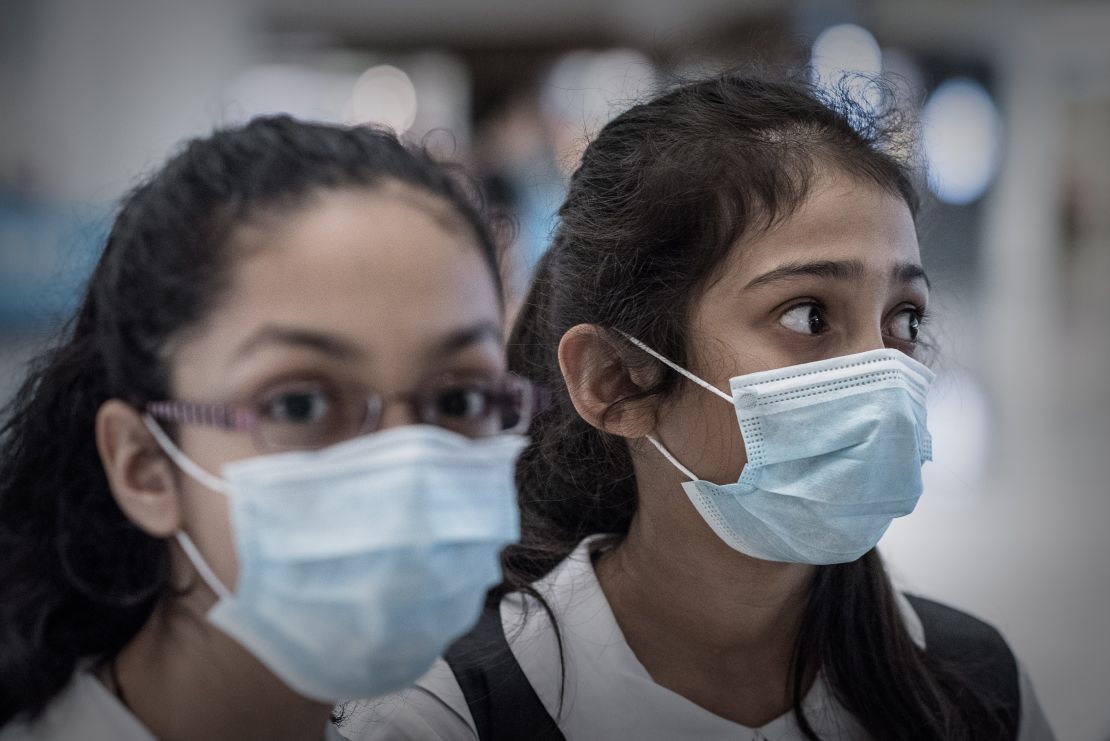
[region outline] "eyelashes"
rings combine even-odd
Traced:
[[[816,335],[822,334],[829,329],[825,318],[826,312],[822,305],[814,301],[809,301],[802,303],[796,304],[784,312],[779,319],[779,324],[791,331],[801,334]]]
[[[790,306],[778,315],[778,324],[789,331],[804,336],[815,337],[825,334],[836,325],[830,319],[830,312],[821,301],[814,299],[805,299]],[[928,322],[930,315],[926,307],[915,304],[904,304],[893,313],[883,328],[884,336],[898,342],[909,344],[917,344],[921,327]]]

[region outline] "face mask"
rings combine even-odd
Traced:
[[[682,488],[713,531],[733,549],[763,560],[821,565],[852,562],[875,546],[893,519],[911,513],[922,491],[921,464],[931,458],[931,438],[927,430],[925,399],[935,374],[900,351],[883,349],[731,378],[731,397],[630,337],[631,342],[686,377],[734,405],[748,460],[737,483],[717,484],[702,480],[684,466],[652,435],[647,438],[674,465],[691,479]]]
[[[520,534],[513,478],[514,462],[527,441],[517,434],[472,440],[431,425],[406,426],[364,436],[319,451],[280,453],[226,464],[222,480],[207,472],[185,456],[149,416],[145,422],[164,450],[184,471],[204,485],[228,495],[239,573],[234,593],[219,581],[185,532],[176,534],[184,552],[220,599],[207,615],[210,621],[241,644],[280,679],[303,696],[326,702],[385,694],[411,684],[429,668],[437,656],[478,618],[486,590],[500,579],[498,552]]]

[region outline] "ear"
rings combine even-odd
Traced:
[[[129,520],[151,536],[167,538],[181,528],[181,510],[176,478],[172,463],[162,451],[144,424],[141,415],[134,407],[118,399],[112,399],[102,404],[97,413],[95,429],[97,447],[113,496],[121,510]]]
[[[568,329],[561,339],[558,350],[559,363],[572,402],[579,415],[595,428],[626,438],[640,438],[653,432],[656,422],[654,401],[649,399],[620,404],[625,399],[646,389],[658,374],[645,372],[642,368],[628,363],[620,347],[609,331],[594,324],[580,324]]]

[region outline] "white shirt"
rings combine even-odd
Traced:
[[[157,741],[156,737],[89,671],[77,671],[68,685],[47,707],[42,715],[32,723],[16,722],[0,728],[0,741],[75,741]],[[346,741],[329,722],[320,737],[326,741]]]
[[[635,739],[645,741],[672,741],[676,739],[739,739],[745,741],[805,741],[792,711],[759,728],[747,727],[716,715],[675,692],[655,683],[626,642],[594,573],[588,539],[547,576],[534,585],[555,612],[562,634],[565,653],[566,686],[563,707],[559,709],[559,655],[554,630],[545,611],[532,599],[519,594],[507,596],[500,605],[502,623],[512,651],[535,692],[568,741],[604,739]],[[448,665],[440,659],[412,689],[363,704],[354,710],[343,731],[354,741],[392,741],[398,739],[475,741],[477,734],[463,694]],[[820,673],[802,703],[807,720],[821,738],[831,741],[855,741],[868,738],[856,719],[836,700]],[[1054,739],[1024,671],[1020,672],[1023,714],[1019,741],[1045,741]],[[898,594],[901,613],[913,641],[924,647],[923,626],[906,598]]]

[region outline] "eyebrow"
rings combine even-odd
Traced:
[[[900,282],[905,283],[909,283],[920,280],[924,282],[927,288],[931,288],[931,282],[922,266],[914,263],[905,263],[896,266],[893,271],[895,278]]]
[[[234,356],[240,358],[256,351],[259,347],[267,345],[280,345],[307,348],[341,360],[355,360],[363,358],[365,354],[358,346],[344,339],[332,334],[304,328],[270,325],[261,329],[240,345]]]
[[[500,345],[502,338],[501,327],[495,322],[484,321],[468,326],[459,328],[451,331],[433,343],[426,353],[429,360],[438,360],[456,353],[472,345],[488,340],[492,340]]]
[[[820,261],[788,263],[752,279],[747,285],[748,289],[778,282],[808,277],[815,277],[846,281],[860,279],[865,275],[866,269],[863,263],[853,260],[843,261]],[[931,286],[927,275],[922,267],[915,263],[901,263],[893,267],[892,274],[897,282],[908,283],[920,280],[924,281],[927,287]]]
[[[367,353],[356,345],[336,335],[304,328],[271,325],[263,328],[241,344],[234,356],[240,358],[265,345],[282,345],[311,349],[339,360],[349,361],[366,359]],[[501,339],[500,325],[489,321],[455,329],[433,342],[424,353],[430,360],[438,360],[456,353],[469,346],[490,339],[499,343]]]

